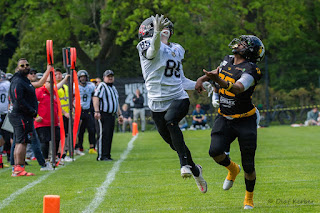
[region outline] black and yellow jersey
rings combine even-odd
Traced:
[[[235,118],[245,117],[253,115],[255,112],[255,108],[252,102],[252,95],[256,86],[262,75],[260,70],[255,63],[245,61],[239,64],[234,65],[234,55],[229,55],[224,58],[220,65],[219,77],[224,80],[234,83],[241,78],[242,74],[246,73],[251,75],[254,80],[253,84],[245,91],[237,95],[233,94],[233,93],[222,88],[219,89],[220,104],[219,113],[225,116],[229,116]]]

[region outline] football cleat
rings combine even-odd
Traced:
[[[241,168],[238,164],[237,166],[237,174],[231,174],[230,170],[229,172],[228,170],[228,175],[225,180],[223,184],[223,188],[224,190],[228,190],[232,187],[236,177],[240,172],[241,170]]]
[[[71,162],[75,160],[75,159],[70,158],[69,156],[65,156],[65,158],[62,158],[61,161],[67,162]]]
[[[44,167],[43,165],[40,169],[40,171],[50,171],[54,170],[54,169],[51,164],[50,162],[46,162]]]
[[[246,191],[244,203],[244,209],[252,209],[254,208],[253,199],[253,192],[250,192]]]
[[[90,148],[88,152],[90,154],[97,154],[97,152],[94,148]]]
[[[253,209],[254,207],[249,205],[245,205],[244,208],[245,209]]]
[[[14,169],[11,176],[13,177],[24,176],[33,176],[36,174],[32,173],[26,172],[24,167],[19,166],[21,165],[17,165],[13,167],[15,168]]]
[[[199,165],[195,165],[198,167],[199,171],[199,176],[197,177],[193,175],[193,176],[195,180],[199,190],[203,193],[206,193],[207,191],[207,183],[204,179],[202,175],[202,167]]]
[[[184,166],[182,166],[181,169],[181,177],[185,179],[186,178],[190,178],[192,175],[191,168],[190,170],[191,166],[187,165]]]
[[[78,155],[82,156],[86,154],[79,149],[77,149],[73,152],[77,155]]]

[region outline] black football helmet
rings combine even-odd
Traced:
[[[139,28],[139,31],[138,36],[140,40],[142,40],[146,38],[152,37],[154,33],[154,28],[153,21],[151,17],[150,17],[143,21]],[[174,31],[174,27],[172,22],[168,19],[169,23],[169,25],[165,27],[168,28],[170,31],[170,38],[173,35]]]
[[[79,70],[81,71],[77,71],[79,72],[77,73],[79,80],[81,76],[86,76],[86,81],[89,81],[89,75],[87,71],[85,70]]]
[[[262,60],[264,56],[265,52],[265,48],[261,40],[257,37],[253,35],[242,35],[238,38],[234,38],[230,43],[228,46],[231,48],[233,53],[235,54],[239,54],[245,58],[247,60],[251,62],[256,63]],[[240,43],[244,48],[240,52],[237,48]]]

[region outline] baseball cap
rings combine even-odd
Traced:
[[[114,75],[114,72],[111,70],[106,70],[103,75],[103,76]]]
[[[37,73],[37,70],[33,68],[31,68],[30,71],[30,73]]]
[[[196,108],[201,108],[201,106],[202,105],[198,104],[197,103]]]

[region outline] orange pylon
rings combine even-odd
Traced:
[[[60,196],[58,195],[45,195],[43,199],[43,213],[60,213]]]
[[[138,124],[135,122],[133,122],[132,125],[132,136],[136,136],[134,135],[138,134]]]

